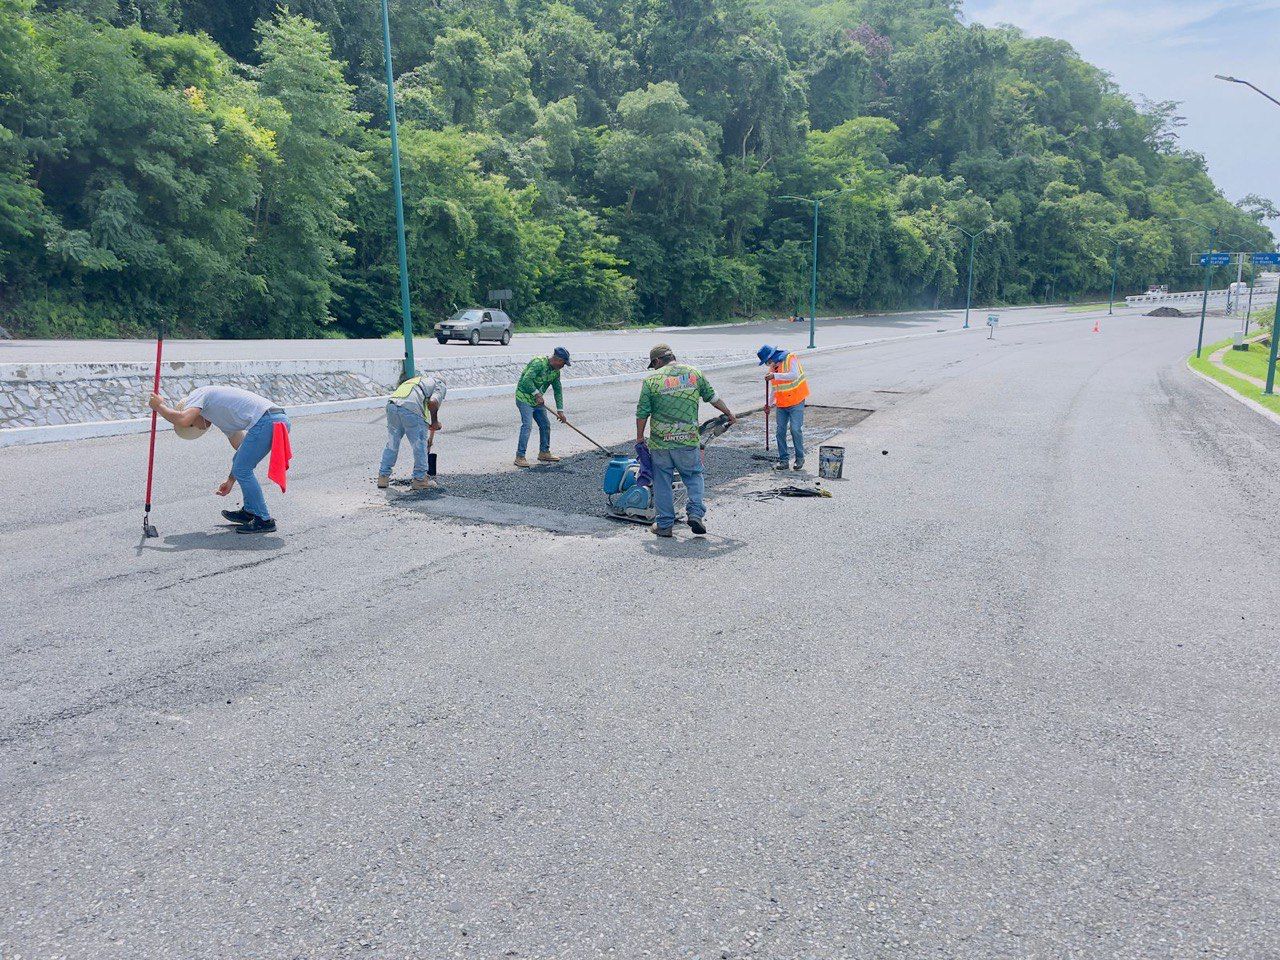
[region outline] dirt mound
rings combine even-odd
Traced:
[[[1147,313],[1146,316],[1155,317],[1184,317],[1190,315],[1175,307],[1167,306],[1161,306]]]

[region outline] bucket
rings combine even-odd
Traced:
[[[845,448],[841,446],[823,445],[819,449],[819,477],[830,480],[842,479]]]

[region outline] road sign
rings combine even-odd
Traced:
[[[1199,258],[1199,264],[1202,266],[1223,266],[1228,265],[1231,261],[1231,254],[1227,253],[1214,253],[1210,254],[1202,254]]]
[[[1271,264],[1273,265],[1280,264],[1280,252],[1260,252],[1252,254],[1252,262],[1255,264]]]
[[[994,314],[989,314],[986,321],[988,326],[996,326],[999,321],[999,316]]]
[[[493,290],[489,291],[489,301],[496,302],[508,301],[513,299],[512,291],[508,289],[502,290]]]

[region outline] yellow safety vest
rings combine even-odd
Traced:
[[[781,409],[794,406],[806,400],[809,395],[809,386],[801,364],[793,353],[788,353],[784,361],[773,365],[774,373],[790,373],[794,370],[797,375],[793,381],[772,381],[773,385],[775,405]]]

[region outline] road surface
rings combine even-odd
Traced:
[[[600,520],[591,490],[602,462],[563,429],[564,473],[513,477],[514,406],[506,399],[446,403],[440,453],[448,494],[417,500],[372,485],[383,429],[375,411],[299,420],[290,493],[272,495],[280,534],[246,539],[219,527],[212,490],[228,460],[216,437],[186,445],[165,434],[158,449],[157,541],[138,540],[145,438],[128,437],[0,450],[0,567],[8,611],[0,649],[0,956],[87,958],[874,958],[887,957],[1262,958],[1280,955],[1280,765],[1275,615],[1280,457],[1277,428],[1184,369],[1196,321],[1119,317],[1092,334],[1092,317],[894,342],[812,357],[815,400],[876,410],[847,434],[846,476],[830,500],[756,500],[748,494],[777,482],[712,449],[711,536],[666,541]],[[620,445],[630,436],[634,383],[569,391],[569,411],[589,434]],[[758,371],[739,369],[712,378],[734,406],[757,403]]]

